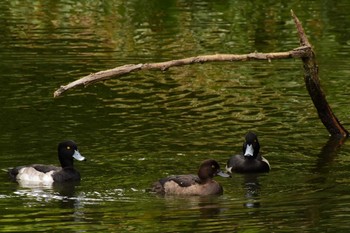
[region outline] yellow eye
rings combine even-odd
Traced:
[[[67,150],[70,150],[72,148],[69,146],[67,146]]]

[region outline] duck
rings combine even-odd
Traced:
[[[243,144],[243,154],[235,155],[229,158],[226,165],[226,172],[231,173],[235,172],[238,173],[265,173],[270,171],[271,169],[270,165],[267,159],[264,158],[259,152],[260,146],[257,135],[252,132],[248,132],[245,136],[245,140]]]
[[[60,162],[61,167],[51,165],[35,164],[14,167],[8,170],[9,177],[21,184],[36,185],[52,185],[55,183],[60,183],[80,181],[81,177],[79,172],[74,168],[73,163],[73,158],[79,161],[85,161],[86,159],[81,155],[75,142],[71,140],[67,140],[59,143],[58,146],[58,158]]]
[[[198,175],[191,174],[185,175],[174,175],[163,178],[153,183],[151,190],[154,193],[166,195],[181,195],[200,196],[215,195],[219,195],[223,194],[223,189],[221,185],[212,178],[218,175],[224,177],[231,177],[228,174],[223,172],[220,168],[218,162],[212,159],[207,159],[202,162],[199,167]]]

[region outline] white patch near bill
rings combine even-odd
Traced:
[[[230,173],[232,173],[232,166],[230,167],[229,168],[226,164],[226,171]]]
[[[244,155],[245,156],[253,156],[254,155],[254,151],[253,146],[252,144],[248,145],[247,145]]]
[[[51,171],[46,173],[40,172],[34,168],[32,167],[25,167],[21,169],[20,169],[16,178],[19,183],[24,183],[42,185],[52,185],[52,184],[54,181],[52,175],[54,172],[55,171]]]

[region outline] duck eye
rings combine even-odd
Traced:
[[[66,149],[69,150],[72,148],[69,146],[67,146]]]

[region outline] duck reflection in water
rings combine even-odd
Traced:
[[[258,179],[258,174],[245,174],[244,177],[243,187],[245,190],[245,195],[246,201],[244,204],[245,207],[250,208],[256,208],[260,207],[260,185]]]
[[[193,210],[198,211],[200,217],[202,217],[206,219],[214,217],[225,211],[227,209],[222,207],[219,197],[214,195],[204,196],[185,196],[167,195],[162,197],[166,200],[165,204],[167,209],[175,208],[178,210],[179,208],[187,211],[188,210]]]
[[[76,182],[56,183],[55,183],[49,186],[45,186],[41,185],[40,186],[31,184],[30,185],[26,185],[19,183],[15,193],[21,196],[30,197],[32,197],[37,200],[43,200],[47,202],[47,201],[54,200],[61,200],[65,202],[70,202],[70,200],[74,200],[76,196],[76,187],[80,185],[80,181],[74,181]]]

